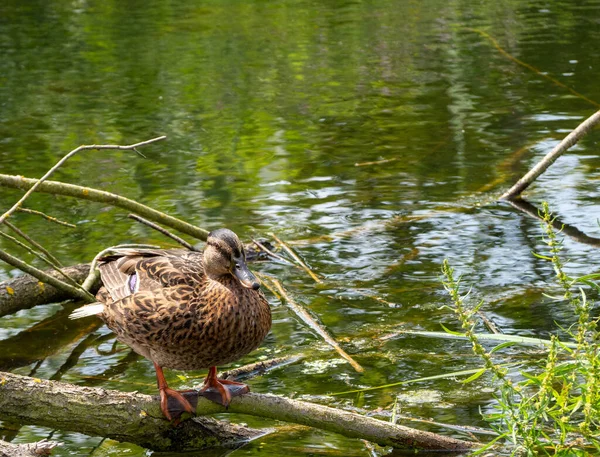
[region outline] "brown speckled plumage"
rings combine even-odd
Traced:
[[[159,368],[164,367],[182,370],[195,370],[223,365],[236,360],[258,347],[270,330],[271,318],[269,306],[256,280],[245,264],[245,255],[242,244],[234,233],[223,228],[210,233],[204,253],[181,250],[140,250],[122,249],[100,260],[99,265],[103,285],[96,297],[104,306],[100,316],[123,343],[155,363],[160,388],[162,372]]]

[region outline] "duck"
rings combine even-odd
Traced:
[[[217,367],[228,364],[248,354],[261,344],[271,328],[271,315],[268,302],[260,288],[260,282],[247,266],[245,249],[237,235],[229,229],[222,228],[209,232],[203,252],[180,249],[141,249],[117,248],[97,261],[102,285],[96,296],[98,302],[81,307],[71,314],[71,318],[78,319],[93,315],[99,316],[120,341],[153,363],[155,368],[162,413],[168,420],[172,420],[176,411],[186,411],[194,415],[195,410],[182,392],[169,388],[162,368],[189,370],[209,369],[199,394],[228,408],[233,397],[249,392],[248,386],[242,383],[217,378]],[[178,408],[170,407],[174,402]]]

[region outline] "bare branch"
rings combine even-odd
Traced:
[[[60,220],[52,216],[46,214],[40,211],[34,210],[27,208],[20,207],[16,210],[19,212],[27,213],[37,215],[42,217],[49,221],[54,223],[72,228],[76,228],[76,225],[63,221]]]
[[[363,372],[364,370],[361,365],[356,362],[352,357],[343,350],[339,344],[310,314],[310,313],[294,301],[287,293],[279,281],[273,277],[269,277],[270,280],[288,305],[292,310],[299,317],[312,329],[316,332],[346,360],[348,361],[357,372]]]
[[[71,157],[81,150],[91,150],[89,149],[98,150],[104,149],[123,150],[133,150],[137,147],[153,143],[165,139],[167,136],[161,136],[156,138],[130,145],[82,145],[68,153],[61,159],[41,178],[24,194],[22,198],[18,201],[6,212],[0,217],[0,224],[2,224],[12,213],[16,211],[29,196],[64,163]]]
[[[300,258],[288,245],[281,240],[274,234],[270,233],[269,235],[273,237],[283,248],[287,252],[293,257],[296,261],[311,277],[315,282],[320,283],[322,282],[316,275]]]
[[[566,137],[550,152],[513,186],[500,197],[500,200],[514,200],[551,165],[565,152],[574,145],[592,129],[594,125],[600,122],[600,111],[597,111],[582,123]]]
[[[151,228],[172,239],[183,246],[189,250],[196,251],[196,249],[189,243],[183,239],[172,233],[160,226],[142,217],[135,214],[129,213],[128,217],[137,221]]]
[[[13,224],[8,221],[5,221],[5,225],[20,236],[27,241],[33,246],[43,253],[47,258],[53,262],[56,267],[63,267],[59,260],[55,257],[41,245],[34,240],[21,230]]]
[[[104,389],[76,386],[64,383],[30,378],[8,373],[0,373],[0,419],[9,420],[96,435],[110,437],[117,440],[132,442],[157,451],[182,451],[229,444],[258,436],[259,431],[217,421],[204,417],[198,417],[184,421],[176,428],[162,417],[157,397],[134,393],[127,393]],[[478,444],[382,421],[374,418],[315,404],[272,395],[250,393],[233,399],[228,409],[209,401],[193,392],[185,392],[186,398],[197,407],[196,413],[202,415],[228,412],[244,414],[306,425],[333,432],[349,437],[365,439],[381,445],[402,448],[456,451],[464,451],[475,448]]]
[[[208,231],[207,231],[132,200],[113,193],[98,190],[93,188],[85,187],[54,181],[45,181],[37,187],[37,191],[58,195],[63,195],[98,202],[105,203],[128,210],[156,222],[174,229],[191,236],[200,240],[206,241]],[[26,178],[19,176],[0,174],[0,186],[22,189],[29,189],[38,183],[38,180]]]

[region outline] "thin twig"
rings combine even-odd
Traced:
[[[97,189],[69,184],[56,181],[46,181],[39,186],[38,191],[58,195],[63,195],[108,204],[125,209],[203,241],[205,241],[209,232],[179,219],[168,215],[135,201],[113,193],[102,191]],[[38,183],[38,180],[26,178],[20,176],[0,174],[0,186],[22,189],[29,189]]]
[[[364,370],[361,365],[356,362],[350,355],[345,352],[333,337],[331,337],[325,329],[302,307],[295,302],[287,293],[279,281],[275,278],[269,276],[269,279],[284,299],[287,304],[297,316],[301,318],[309,327],[315,331],[347,361],[348,361],[357,372],[363,372]]]
[[[13,224],[8,221],[5,221],[5,225],[20,236],[27,241],[33,246],[43,253],[46,257],[54,262],[54,264],[60,268],[62,266],[61,262],[41,245],[34,240],[26,234]]]
[[[193,251],[197,251],[194,246],[178,236],[172,233],[160,226],[142,217],[132,213],[127,216],[151,228],[172,239],[183,246],[187,249]]]
[[[25,200],[48,178],[64,163],[71,157],[81,150],[100,150],[104,149],[121,150],[133,150],[137,147],[153,143],[165,139],[167,136],[161,136],[149,140],[130,145],[83,145],[78,147],[67,154],[54,165],[43,177],[38,180],[36,184],[27,191],[20,200],[16,203],[6,212],[0,217],[0,224],[4,223],[7,218],[20,207]]]
[[[287,252],[291,255],[306,272],[318,283],[322,282],[312,271],[300,258],[289,246],[277,237],[274,233],[268,234],[273,237],[283,248]]]
[[[74,287],[81,289],[82,292],[87,293],[87,290],[83,289],[79,284],[61,270],[61,266],[56,264],[50,259],[46,257],[41,253],[36,251],[13,237],[1,231],[0,232],[0,236],[11,241],[26,250],[46,263],[54,270],[62,276]]]
[[[37,215],[42,217],[49,221],[53,222],[60,225],[66,226],[72,228],[76,228],[76,225],[63,221],[60,220],[52,216],[46,214],[40,211],[34,210],[27,208],[19,207],[16,211],[20,212]]]
[[[499,330],[495,323],[488,318],[483,312],[477,310],[477,314],[480,318],[486,327],[489,331],[495,334],[502,334],[503,332]]]
[[[299,355],[279,357],[246,365],[223,372],[219,373],[219,378],[236,380],[249,378],[296,362],[303,358],[303,354],[297,354]]]
[[[258,248],[262,250],[269,255],[287,264],[295,266],[299,266],[292,262],[266,248],[263,244],[258,241],[254,239],[252,239],[252,241]]]
[[[514,185],[500,197],[500,200],[512,200],[516,198],[548,168],[553,163],[566,151],[574,145],[591,130],[594,125],[600,122],[600,111],[597,111],[582,123],[568,135],[550,152],[524,176]]]
[[[95,298],[91,294],[57,279],[13,256],[0,249],[0,259],[9,264],[27,273],[41,281],[67,293],[73,297],[75,297],[90,303],[95,301]]]

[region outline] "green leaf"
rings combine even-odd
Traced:
[[[484,374],[487,370],[486,368],[483,368],[465,380],[461,381],[464,385],[465,384],[469,383],[477,379]]]

